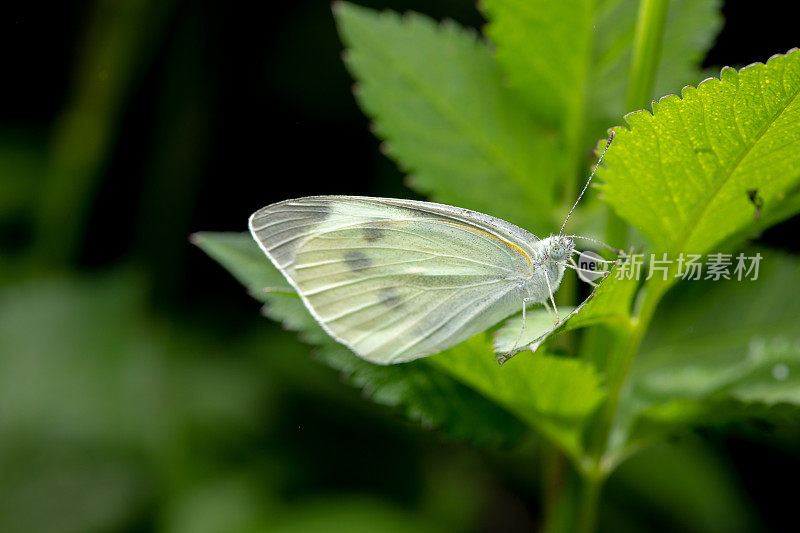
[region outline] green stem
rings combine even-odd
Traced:
[[[593,27],[595,19],[596,1],[591,1],[586,4],[583,19],[579,22],[584,26],[583,30],[589,37],[580,51],[580,57],[583,64],[578,70],[580,79],[573,80],[577,88],[572,105],[567,108],[564,126],[564,136],[566,151],[570,162],[565,174],[564,187],[562,192],[565,206],[571,207],[579,190],[580,182],[585,170],[586,156],[586,147],[584,143],[586,139],[586,111],[590,88],[590,71],[592,67],[593,41]]]
[[[582,475],[582,483],[578,497],[578,513],[576,527],[575,531],[579,533],[591,533],[595,530],[596,526],[600,495],[604,477],[599,472]]]
[[[543,485],[542,483],[543,497],[542,512],[546,523],[552,524],[557,522],[557,517],[558,511],[564,497],[567,483],[566,474],[567,476],[569,466],[565,457],[558,447],[548,442],[542,450],[543,460]]]
[[[652,96],[655,78],[661,56],[661,50],[665,25],[670,0],[642,0],[640,4],[634,41],[633,57],[626,106],[629,111],[645,107]]]
[[[649,326],[658,304],[668,287],[666,282],[654,277],[645,287],[645,294],[638,313],[633,319],[633,326],[618,352],[612,357],[606,370],[606,378],[608,394],[608,398],[600,413],[600,417],[602,432],[602,440],[596,443],[596,459],[606,453],[609,439],[612,430],[623,385],[642,340]]]
[[[54,125],[50,143],[44,183],[36,205],[33,255],[53,266],[68,264],[77,254],[88,220],[88,215],[112,147],[125,101],[152,52],[166,20],[171,2],[121,0],[116,2],[102,1],[95,2],[76,75],[65,109]]]
[[[630,110],[645,107],[652,94],[657,70],[660,60],[663,37],[669,4],[669,0],[641,0],[637,21],[626,109]],[[644,299],[626,339],[609,359],[605,371],[609,396],[601,414],[599,432],[592,447],[596,461],[605,453],[616,412],[622,387],[639,346],[657,305],[667,286],[654,278],[645,288],[646,292]],[[615,215],[611,213],[607,230],[607,238],[612,242],[620,242],[626,235],[622,222]]]
[[[646,292],[639,309],[628,328],[600,332],[604,345],[611,346],[612,353],[603,359],[608,393],[608,398],[599,413],[589,437],[588,447],[592,464],[580,472],[578,497],[575,502],[577,531],[587,533],[595,530],[602,483],[610,471],[609,462],[605,460],[623,386],[634,358],[658,304],[668,286],[654,278],[645,288]],[[637,21],[626,109],[631,110],[645,107],[653,92],[655,77],[660,60],[663,36],[669,4],[668,0],[641,0]],[[626,245],[627,228],[623,221],[610,212],[606,235],[607,240],[620,246]]]
[[[642,0],[639,9],[634,41],[633,55],[625,110],[629,112],[646,107],[653,94],[655,79],[661,57],[661,52],[663,37],[669,5],[669,0]],[[614,212],[609,212],[607,224],[606,241],[617,246],[625,246],[627,237],[627,226]]]

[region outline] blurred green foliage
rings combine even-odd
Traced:
[[[409,194],[367,140],[350,152],[330,140],[347,128],[366,129],[352,108],[327,1],[267,7],[260,17],[212,3],[99,0],[51,12],[65,28],[44,52],[68,65],[55,67],[13,45],[6,48],[34,71],[49,71],[37,90],[52,95],[28,117],[18,113],[0,123],[0,531],[428,531],[527,530],[542,525],[558,481],[569,495],[572,474],[538,435],[545,434],[578,458],[585,436],[581,424],[605,394],[598,356],[589,365],[562,357],[561,347],[495,373],[486,335],[429,361],[392,370],[368,366],[319,333],[292,297],[272,298],[266,313],[303,332],[302,339],[257,316],[258,305],[250,303],[186,241],[190,232],[202,227],[232,227],[206,213],[227,210],[242,228],[248,213],[266,202],[262,192],[297,196],[299,178],[327,192],[368,192],[347,178],[358,173],[378,191]],[[372,41],[374,57],[352,52],[346,62],[361,83],[357,96],[416,188],[441,200],[494,212],[540,233],[552,230],[589,161],[587,147],[623,114],[636,16],[636,2],[601,2],[592,14],[582,2],[539,10],[540,20],[512,16],[516,2],[487,1],[483,7],[495,53],[475,34],[451,22],[443,29],[424,16],[383,15],[384,32],[374,41],[373,13],[352,9],[342,37],[354,49]],[[706,429],[646,450],[622,463],[608,481],[598,521],[603,530],[667,529],[744,531],[771,525],[783,512],[778,485],[745,486],[746,468],[797,470],[798,427],[786,406],[740,408],[743,401],[796,402],[794,362],[784,389],[768,386],[775,363],[791,353],[794,304],[788,297],[798,278],[795,259],[778,253],[764,285],[742,294],[725,286],[677,288],[663,302],[665,317],[649,331],[623,397],[630,399],[620,432],[638,446],[695,423]],[[675,2],[668,16],[655,97],[701,78],[697,65],[721,24],[716,2]],[[263,302],[264,261],[240,235],[217,236],[203,248],[219,259],[239,258],[228,266]],[[471,2],[417,2],[416,9],[482,24]],[[279,150],[263,153],[271,127],[300,145],[303,157],[279,167]],[[435,105],[415,100],[409,84],[435,89],[454,78],[466,85]],[[720,364],[754,331],[761,340],[713,381]],[[486,174],[502,181],[503,201],[468,189]],[[575,224],[603,229],[605,214],[597,203],[582,212]],[[301,169],[308,159],[324,159],[326,184],[313,183]],[[587,308],[584,326],[619,316],[620,307]],[[284,127],[320,114],[328,128],[318,139],[310,129]],[[527,48],[562,51],[561,70],[540,63],[552,55],[512,53]],[[22,29],[4,35],[35,35],[33,12],[7,20]],[[435,78],[384,67],[418,60]],[[723,415],[735,412],[770,420],[770,426],[748,426]],[[506,73],[553,73],[546,84],[534,85]],[[561,86],[587,97],[541,98],[538,92]],[[266,112],[252,107],[263,90],[280,101]],[[766,208],[763,223],[734,229],[746,235],[777,221]],[[388,105],[373,84],[392,84],[396,93]],[[676,358],[689,344],[703,352],[700,359]],[[282,122],[278,114],[287,102],[302,110]],[[590,50],[575,46],[595,26]],[[7,85],[23,84],[25,75],[10,71]],[[738,456],[729,449],[738,438],[749,448]],[[231,40],[234,51],[225,55],[213,46]],[[444,38],[448,45],[432,51],[424,46]],[[221,115],[246,116],[248,128]],[[240,78],[247,62],[259,75]],[[622,283],[608,292],[630,294]],[[420,33],[409,39],[406,23]],[[583,86],[568,83],[575,72]]]
[[[558,499],[543,526],[550,531],[593,530],[601,486],[625,458],[695,424],[752,416],[776,418],[775,403],[790,412],[797,406],[793,376],[800,354],[790,340],[798,336],[795,314],[791,297],[772,291],[798,275],[794,259],[763,251],[770,265],[761,269],[758,280],[705,285],[702,299],[717,291],[728,312],[686,302],[702,337],[688,335],[685,344],[675,346],[684,331],[677,329],[640,348],[651,324],[683,324],[683,308],[657,305],[677,279],[678,254],[708,252],[721,245],[734,251],[751,234],[798,212],[796,159],[800,151],[800,51],[794,50],[741,70],[723,69],[721,75],[652,104],[652,113],[642,111],[625,116],[628,128],[619,128],[600,174],[604,199],[620,218],[637,229],[649,250],[674,259],[666,274],[638,279],[607,278],[582,311],[557,333],[588,326],[602,329],[574,352],[583,361],[556,356],[557,346],[538,337],[530,342],[540,350],[500,369],[492,363],[490,335],[482,334],[429,359],[380,368],[362,361],[327,336],[295,295],[263,290],[285,284],[277,270],[263,259],[247,235],[199,233],[196,243],[231,271],[263,302],[267,315],[300,332],[303,340],[323,347],[326,362],[343,370],[376,401],[400,406],[410,417],[482,443],[498,429],[497,414],[464,419],[463,405],[474,414],[492,413],[481,401],[449,383],[464,384],[527,425],[573,463],[573,478],[548,496]],[[636,39],[618,43],[610,57],[602,45],[604,32],[591,30],[591,21],[606,14],[604,8],[577,2],[571,5],[489,2],[489,34],[498,45],[497,56],[473,33],[449,22],[438,25],[426,16],[375,11],[344,3],[334,8],[346,49],[345,60],[359,84],[354,94],[375,124],[373,131],[387,143],[384,152],[411,174],[411,186],[444,202],[492,212],[532,228],[558,227],[557,185],[570,192],[570,172],[587,164],[573,146],[596,127],[585,115],[601,116],[603,107],[592,104],[583,87],[607,62],[631,63],[630,100],[657,89],[656,75],[678,85],[690,71],[699,76],[696,59],[715,31],[715,24],[697,24],[697,3],[644,2],[635,19],[633,3],[623,6],[637,23]],[[772,208],[769,215],[754,217],[745,191],[762,189]],[[651,42],[669,42],[666,27],[699,49],[676,46],[662,51]],[[612,217],[607,232],[613,245],[627,247],[621,227]],[[519,331],[518,317],[499,330],[498,343],[503,344],[507,330]],[[728,338],[727,345],[704,347],[702,339]],[[763,305],[776,311],[774,316],[746,311]],[[570,29],[576,34],[561,47],[557,40]],[[713,2],[701,10],[714,22]],[[555,33],[547,49],[541,42],[549,30]],[[673,53],[681,53],[684,62],[679,69]],[[517,425],[509,422],[507,432],[517,434]],[[536,146],[535,158],[523,147]],[[617,75],[608,84],[619,89]],[[569,20],[568,30],[555,23]],[[447,391],[443,410],[440,391]],[[602,75],[591,83],[603,86]],[[504,66],[511,84],[504,83]]]

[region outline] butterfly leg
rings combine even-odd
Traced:
[[[528,303],[534,301],[534,298],[529,297],[525,297],[522,301],[522,326],[517,338],[514,344],[509,353],[513,352],[517,347],[526,328],[526,308]]]
[[[547,311],[553,320],[556,321],[556,316],[550,304],[546,300],[542,302],[542,303],[544,307]]]
[[[558,314],[558,310],[554,300],[553,292],[550,284],[549,277],[546,271],[544,273],[546,282],[548,287],[549,297],[550,301],[552,304],[555,316],[555,320],[554,324],[557,325],[560,323],[559,315]]]
[[[527,303],[535,301],[534,298],[528,297],[524,297],[522,301],[522,326],[513,347],[506,353],[498,355],[495,359],[502,366],[504,362],[512,358],[517,353],[516,349],[526,328],[526,313]]]
[[[573,265],[580,275],[583,270],[580,267],[575,261],[573,257],[570,257],[569,260],[572,265]],[[589,284],[594,287],[598,287],[598,284],[590,280],[582,278],[581,276],[581,280]],[[604,270],[603,273],[605,272]]]

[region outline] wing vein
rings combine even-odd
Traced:
[[[365,320],[359,322],[345,327],[344,331],[348,331],[358,327],[372,320],[374,320],[394,311],[398,307],[409,301],[420,294],[422,292],[417,290],[414,295],[409,298],[404,296],[403,300],[391,306],[387,306],[387,309],[377,315],[370,316]],[[346,312],[329,319],[324,319],[326,324],[364,310],[379,304],[384,304],[380,301],[376,301],[358,308]]]
[[[508,272],[513,272],[513,270],[499,265],[492,264],[461,256],[442,254],[435,252],[430,252],[408,248],[398,247],[376,246],[345,246],[332,248],[317,248],[310,250],[299,250],[296,254],[310,253],[349,250],[393,250],[418,253],[423,253],[437,257],[449,259],[457,259],[478,264],[492,268],[504,270]]]
[[[330,291],[347,286],[376,279],[393,277],[397,274],[379,274],[381,275],[370,276],[357,279],[349,280],[345,282],[329,286],[312,291],[306,292],[301,290],[306,297],[315,296],[326,291]],[[444,287],[425,287],[425,290],[433,291],[436,290],[460,290],[495,284],[507,281],[498,279],[486,282],[482,282],[468,285],[455,285]],[[345,295],[347,296],[329,303],[335,303],[352,297],[352,295]]]
[[[319,224],[319,218],[312,215],[312,216],[296,218],[288,218],[276,220],[270,223],[265,224],[257,227],[252,225],[251,230],[257,232],[261,232],[273,226],[281,224],[285,224],[291,222],[307,220],[316,220]],[[283,211],[279,211],[275,213],[286,213]]]
[[[316,267],[339,263],[343,263],[343,259],[332,259],[334,260],[321,261],[314,263],[303,264],[294,266],[295,270],[299,270]],[[378,267],[393,266],[403,264],[426,261],[432,259],[428,257],[416,259],[405,261],[400,261],[389,263],[385,263],[373,266],[373,267]],[[306,281],[320,278],[316,277],[314,278],[306,278],[302,281]]]
[[[431,327],[425,332],[393,353],[390,360],[394,360],[402,354],[426,339],[447,325],[456,317],[460,316],[461,312],[473,305],[482,298],[487,302],[481,308],[485,308],[487,304],[496,301],[504,295],[499,295],[493,299],[488,298],[483,294],[478,294],[477,297],[471,299],[462,306],[456,311],[444,316],[435,327]],[[440,343],[450,338],[462,328],[460,327],[455,329],[449,336],[441,340]],[[463,321],[461,326],[468,321],[468,319]],[[475,316],[476,312],[473,312],[471,316]]]

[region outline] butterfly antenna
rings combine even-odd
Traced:
[[[613,252],[617,255],[621,255],[624,254],[624,251],[619,249],[614,248],[607,244],[601,241],[587,237],[576,235],[568,235],[564,237],[575,239],[575,238],[589,241],[604,247],[609,250]]]
[[[607,142],[604,149],[599,158],[597,163],[594,167],[584,187],[578,197],[575,203],[572,207],[564,221],[560,231],[559,232],[559,236],[562,234],[567,222],[583,196],[588,187],[591,182],[594,175],[604,156],[614,137],[614,131],[612,130],[609,135]]]

